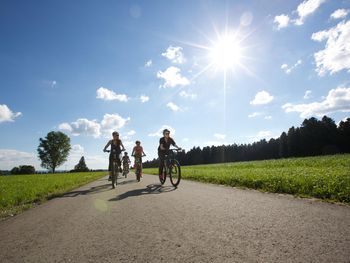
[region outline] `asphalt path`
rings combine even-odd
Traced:
[[[0,222],[0,262],[174,262],[336,262],[350,262],[350,206],[322,202],[317,200],[295,198],[289,195],[272,194],[182,180],[178,188],[173,188],[168,180],[162,187],[155,175],[145,175],[138,184],[133,174],[129,174],[128,178],[119,180],[119,185],[113,190],[105,177],[31,209],[19,215]]]

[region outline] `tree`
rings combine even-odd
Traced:
[[[85,172],[89,171],[89,169],[86,164],[85,161],[84,156],[82,156],[78,164],[74,167],[74,171],[79,172]]]
[[[58,132],[50,131],[44,139],[41,138],[39,139],[40,143],[37,150],[38,152],[38,156],[41,160],[41,166],[47,169],[51,169],[54,174],[56,167],[60,166],[66,161],[69,154],[71,148],[70,143],[70,138],[62,132]]]

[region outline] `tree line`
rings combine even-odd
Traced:
[[[287,132],[282,132],[279,138],[273,138],[268,141],[264,139],[250,144],[235,144],[218,146],[194,147],[187,152],[182,152],[178,153],[177,158],[182,165],[190,165],[245,161],[299,157],[344,153],[350,153],[350,118],[340,122],[338,127],[332,118],[325,116],[320,120],[312,117],[303,121],[300,127],[296,127],[292,126]],[[158,167],[158,158],[144,163],[143,168]]]

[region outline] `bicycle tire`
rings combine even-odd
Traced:
[[[169,172],[171,184],[175,187],[177,187],[179,185],[181,178],[181,169],[180,165],[178,161],[174,159],[175,160],[172,160],[170,165],[169,168]]]
[[[114,184],[117,185],[117,180],[119,172],[119,168],[116,162],[113,162],[112,167],[112,187],[114,187]]]
[[[162,178],[159,174],[159,179],[161,184],[163,185],[165,183],[166,179],[166,169],[167,168],[163,167],[163,176]]]

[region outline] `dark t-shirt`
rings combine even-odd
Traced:
[[[169,149],[171,144],[172,145],[174,146],[176,144],[174,140],[173,139],[169,137],[167,141],[166,142],[165,137],[162,137],[159,142],[159,144],[158,151],[165,152],[167,152]],[[161,150],[160,145],[164,145],[162,146],[167,150]]]
[[[121,152],[121,141],[119,138],[116,143],[115,145],[115,143],[112,139],[111,142],[111,155],[114,152],[118,154],[122,153]]]

